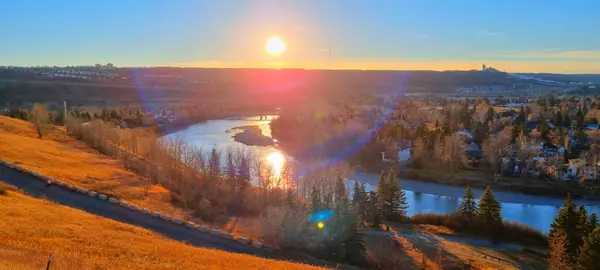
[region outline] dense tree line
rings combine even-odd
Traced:
[[[570,195],[568,195],[556,218],[551,225],[551,229],[549,233],[550,252],[549,265],[549,269],[596,269],[600,263],[600,246],[598,241],[600,238],[599,220],[595,213],[588,215],[583,204],[578,207],[575,206]]]

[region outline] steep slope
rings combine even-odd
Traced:
[[[148,181],[126,170],[118,160],[112,159],[99,153],[84,143],[68,136],[64,127],[53,126],[51,130],[42,139],[38,139],[36,131],[30,123],[17,119],[0,116],[0,158],[38,172],[44,175],[89,189],[116,196],[137,205],[177,216],[185,216],[180,209],[174,207],[170,202],[169,191],[157,185],[149,185]]]

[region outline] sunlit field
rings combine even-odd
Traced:
[[[151,185],[144,179],[125,169],[118,160],[112,159],[99,153],[86,144],[67,135],[64,127],[53,126],[51,131],[42,139],[38,139],[35,130],[30,123],[20,120],[0,116],[0,158],[38,172],[44,175],[62,180],[66,182],[103,193],[110,194],[144,207],[175,215],[182,216],[183,212],[170,204],[169,191],[157,185]]]
[[[260,258],[248,255],[234,254],[216,250],[195,247],[169,239],[148,230],[92,215],[85,212],[27,196],[4,184],[0,184],[0,213],[0,269],[42,269],[50,252],[54,255],[53,269],[319,269],[311,266]]]

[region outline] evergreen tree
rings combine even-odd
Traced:
[[[497,236],[496,231],[502,223],[501,212],[500,214],[501,207],[500,205],[493,195],[491,188],[487,187],[484,193],[480,199],[479,205],[479,209],[478,220],[483,224],[484,228],[490,235],[494,240]]]
[[[589,217],[588,226],[588,231],[591,232],[597,228],[599,224],[598,215],[597,217],[596,213],[592,213]]]
[[[381,226],[382,222],[382,218],[381,214],[379,210],[379,197],[377,193],[373,191],[371,191],[367,193],[366,200],[366,211],[365,211],[367,214],[365,220],[371,227],[377,227]]]
[[[378,210],[383,218],[387,218],[387,217],[391,216],[390,205],[388,204],[389,192],[389,187],[388,182],[385,176],[383,170],[380,175],[379,181],[378,183],[377,190],[378,200],[377,198],[378,204]]]
[[[385,205],[390,208],[385,211],[389,213],[389,216],[385,217],[387,219],[395,219],[406,216],[406,210],[408,207],[405,191],[401,189],[399,183],[396,179],[396,175],[394,171],[390,169],[387,180],[388,190]]]
[[[578,225],[578,232],[581,236],[581,240],[582,239],[588,238],[587,237],[591,231],[589,231],[589,223],[588,225],[589,220],[585,207],[581,204],[578,209],[579,222]]]
[[[596,228],[589,236],[589,237],[585,239],[585,243],[582,247],[576,262],[574,269],[579,270],[594,270],[600,268],[600,229]]]
[[[565,235],[566,239],[566,247],[568,254],[569,262],[573,262],[574,260],[581,241],[580,235],[581,235],[578,231],[580,221],[578,213],[572,201],[572,198],[570,194],[568,194],[566,199],[557,216],[551,225],[551,228],[549,234],[551,236],[556,233],[561,233]]]
[[[344,246],[346,251],[344,260],[356,264],[362,264],[364,261],[366,250],[365,244],[363,240],[362,222],[355,208],[351,210],[352,211],[347,212],[346,225],[347,223],[346,237],[343,241]]]
[[[356,180],[354,185],[353,200],[353,206],[356,210],[359,216],[363,219],[366,217],[366,196],[367,196],[364,184],[359,184]]]
[[[353,191],[352,203],[354,207],[358,206],[362,201],[362,196],[360,188],[360,185],[358,181],[356,181],[354,182]]]
[[[469,220],[478,215],[479,211],[477,207],[476,203],[474,199],[474,196],[470,187],[467,187],[467,188],[463,197],[463,200],[459,206],[458,211],[459,214],[465,217]]]

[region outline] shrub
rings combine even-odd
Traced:
[[[413,224],[426,224],[439,226],[443,226],[458,232],[463,232],[475,235],[483,236],[487,236],[485,226],[476,220],[469,220],[457,214],[445,214],[423,213],[412,215],[411,219]],[[546,246],[548,242],[547,236],[539,230],[519,223],[507,221],[503,221],[502,226],[493,234],[499,238],[497,240],[515,242],[530,245]]]
[[[385,239],[384,241],[380,241],[377,245],[375,245],[367,251],[367,255],[366,257],[367,263],[375,269],[389,270],[402,269],[409,269],[407,262],[408,262],[407,255],[396,245],[389,239]]]
[[[8,195],[7,194],[7,192],[10,191],[18,191],[19,189],[14,186],[6,184],[0,182],[0,196]]]
[[[38,138],[42,138],[46,131],[51,128],[50,121],[50,113],[47,109],[43,104],[36,103],[32,108],[29,115],[29,119],[34,125],[38,134]]]

